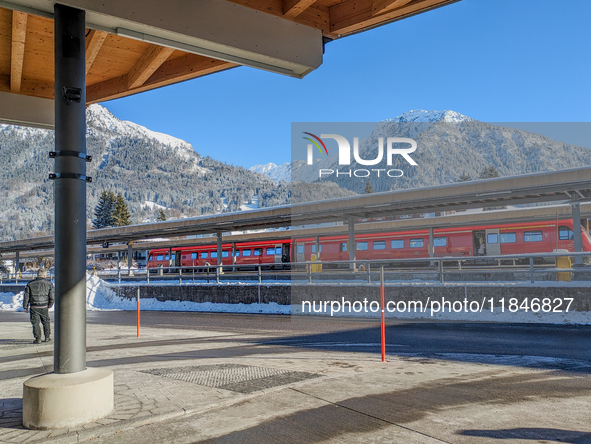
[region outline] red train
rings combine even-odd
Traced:
[[[520,223],[501,225],[485,225],[433,230],[434,257],[461,257],[465,258],[501,255],[551,252],[556,249],[564,249],[574,252],[573,224],[571,219],[559,221],[558,226],[555,221]],[[291,240],[236,243],[235,257],[232,256],[232,244],[224,244],[222,250],[223,265],[235,265],[239,267],[247,267],[260,265],[279,266],[287,262],[302,262],[311,260],[311,255],[316,253],[315,237]],[[429,230],[415,230],[414,231],[359,234],[355,236],[356,260],[372,260],[415,258],[429,258]],[[217,264],[217,244],[203,246],[172,248],[172,260],[167,249],[150,250],[147,264],[147,268],[168,267],[201,267]],[[348,236],[328,236],[320,238],[319,259],[324,262],[349,260]],[[581,227],[583,251],[591,251],[591,238],[585,229]]]

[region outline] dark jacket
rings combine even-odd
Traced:
[[[32,307],[36,307],[45,308],[43,307],[51,308],[54,303],[54,288],[52,283],[46,279],[39,277],[28,283],[25,290],[23,305],[24,309],[28,309],[29,303]]]

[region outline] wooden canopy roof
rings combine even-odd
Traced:
[[[88,25],[86,41],[87,103],[94,103],[122,97],[228,69],[239,65],[239,63],[206,56],[164,45],[160,45],[110,32],[106,27]],[[0,80],[0,91],[42,98],[53,99],[54,91],[54,26],[47,0],[16,1],[12,2],[0,1]],[[451,3],[456,0],[237,0],[230,1],[222,2],[241,6],[263,14],[318,30],[323,38],[334,39],[354,33]]]

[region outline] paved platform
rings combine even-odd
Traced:
[[[580,360],[546,356],[516,356],[470,352],[416,354],[405,345],[390,341],[387,362],[382,363],[375,343],[306,342],[298,339],[307,327],[294,325],[285,330],[264,330],[264,317],[257,318],[257,329],[223,329],[209,326],[166,325],[145,327],[137,339],[135,326],[88,323],[88,367],[111,367],[115,376],[115,410],[108,418],[74,429],[51,431],[28,431],[21,426],[23,382],[31,376],[52,370],[53,345],[31,345],[31,327],[23,313],[2,313],[0,332],[0,443],[64,443],[88,441],[106,443],[312,443],[316,442],[469,443],[591,442],[591,366],[587,359]],[[591,341],[582,341],[579,330],[577,347],[588,347]],[[517,335],[515,341],[527,340],[527,334]],[[566,348],[573,343],[563,332]]]

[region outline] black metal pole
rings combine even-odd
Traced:
[[[348,236],[349,240],[348,241],[349,261],[354,261],[356,258],[355,232],[354,227],[354,221],[353,217],[348,217]],[[356,271],[356,263],[352,263],[348,264],[351,270]]]
[[[572,208],[573,228],[574,252],[583,252],[582,245],[581,225],[580,208],[580,203],[577,195],[575,193],[571,201]],[[579,266],[583,265],[583,256],[575,256],[575,265]]]
[[[55,63],[55,177],[54,190],[55,212],[55,276],[56,294],[54,372],[62,374],[83,371],[86,367],[86,171],[86,130],[85,113],[86,103],[85,58],[85,11],[57,4],[54,7]]]

